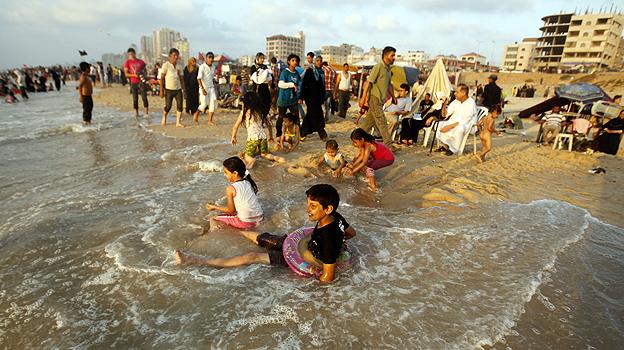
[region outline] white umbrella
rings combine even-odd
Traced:
[[[436,96],[437,92],[443,92],[444,96],[448,97],[452,89],[452,85],[448,76],[442,59],[438,59],[431,73],[424,84],[421,88],[413,102],[412,112],[417,111],[420,101],[423,100],[426,93],[430,93],[433,101],[438,103],[438,99]]]

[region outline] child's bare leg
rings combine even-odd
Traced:
[[[235,257],[210,259],[185,253],[179,250],[175,250],[174,254],[178,265],[204,265],[216,267],[234,267],[253,264],[270,264],[268,253],[249,253]]]
[[[265,153],[267,154],[261,154],[262,157],[266,159],[280,163],[284,163],[286,162],[285,158],[277,156],[275,156],[270,153]]]
[[[376,191],[377,189],[377,184],[375,176],[374,175],[372,176],[367,176],[368,180],[368,186],[371,191]]]
[[[250,169],[255,165],[256,161],[257,160],[253,157],[252,157],[245,153],[243,153],[243,160],[247,168]]]
[[[486,154],[491,150],[491,135],[484,135],[481,140],[482,140],[483,148],[481,152],[478,155],[480,162],[484,162]]]
[[[240,234],[246,238],[251,241],[255,244],[257,244],[257,238],[260,234],[260,233],[252,231],[246,231],[242,230],[237,232],[241,233]]]

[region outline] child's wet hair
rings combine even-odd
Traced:
[[[82,61],[84,62],[80,62],[79,67],[81,72],[85,72],[90,69],[90,64],[86,62]]]
[[[306,192],[307,197],[312,200],[316,201],[320,203],[324,209],[331,205],[332,205],[333,209],[332,213],[336,211],[340,200],[338,192],[334,187],[328,184],[317,184],[309,188]]]
[[[338,142],[333,139],[331,139],[326,142],[326,149],[337,150],[338,150]]]
[[[498,115],[500,115],[502,113],[502,109],[501,109],[500,105],[496,104],[489,107],[488,112],[490,113],[494,113],[494,112]]]
[[[364,139],[365,141],[372,142],[376,139],[371,135],[366,132],[362,129],[360,128],[356,128],[352,133],[350,137],[353,140],[360,140]]]
[[[240,158],[236,157],[231,157],[223,161],[223,166],[230,172],[235,172],[244,180],[249,181],[255,193],[259,192],[258,191],[258,187],[254,181],[248,173],[244,162]]]

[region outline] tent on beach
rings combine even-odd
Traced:
[[[520,112],[518,116],[521,118],[527,118],[533,115],[538,115],[551,110],[555,105],[562,106],[568,105],[572,102],[578,102],[584,105],[590,104],[597,101],[609,101],[610,97],[599,87],[593,84],[581,82],[560,86],[555,89],[556,96],[550,98],[544,101],[526,109]]]
[[[418,93],[412,104],[412,112],[417,111],[420,101],[423,100],[426,93],[430,93],[433,101],[437,102],[435,95],[439,91],[443,92],[445,96],[449,96],[452,90],[452,86],[444,65],[442,59],[438,59],[428,78]]]

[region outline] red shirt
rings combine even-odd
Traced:
[[[129,59],[125,61],[124,66],[125,70],[127,68],[129,74],[138,74],[142,72],[145,68],[145,64],[143,60],[139,59]],[[140,79],[137,77],[129,77],[130,81],[130,83],[140,83]]]

